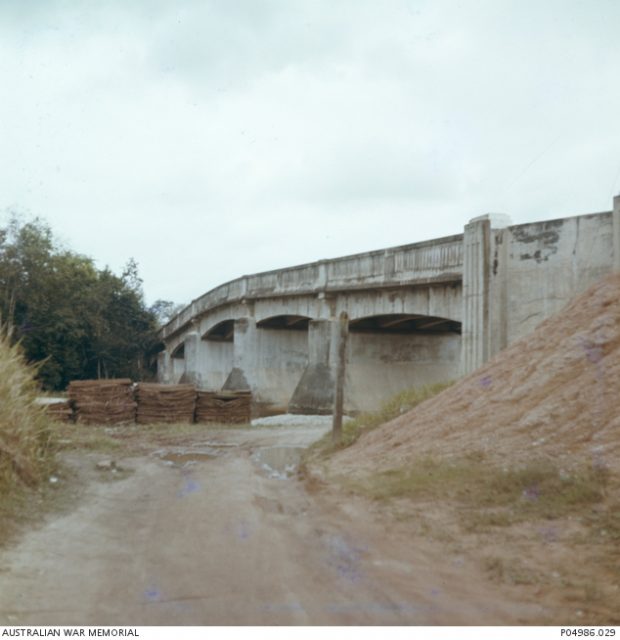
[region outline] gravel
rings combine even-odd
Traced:
[[[309,415],[287,414],[273,416],[260,418],[252,420],[252,426],[320,426],[324,427],[331,426],[332,422],[332,415]]]

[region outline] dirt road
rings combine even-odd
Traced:
[[[188,446],[159,449],[142,456],[116,460],[119,469],[95,469],[103,454],[72,454],[66,460],[76,470],[82,486],[80,498],[70,512],[48,517],[41,527],[25,534],[15,545],[0,552],[0,624],[144,625],[347,624],[545,624],[550,613],[534,601],[524,602],[509,587],[497,589],[468,558],[446,554],[442,545],[411,534],[410,529],[382,520],[367,502],[325,491],[309,494],[292,472],[298,450],[322,435],[324,427],[304,427],[211,431]]]

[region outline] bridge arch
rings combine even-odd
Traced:
[[[223,320],[214,325],[202,334],[201,339],[206,340],[220,342],[233,342],[234,336],[234,319],[230,319],[226,320]]]
[[[350,332],[347,350],[347,370],[345,396],[350,410],[370,410],[379,406],[386,397],[386,388],[392,393],[414,387],[456,379],[459,374],[461,343],[461,323],[454,320],[430,315],[399,313],[355,317],[351,319],[349,327]]]
[[[461,323],[447,318],[418,314],[392,313],[354,318],[350,320],[350,331],[356,333],[392,333],[401,334],[424,333],[461,333]]]
[[[179,343],[177,347],[171,352],[171,358],[176,359],[184,359],[185,357],[185,343],[184,341]]]
[[[370,291],[352,291],[342,295],[338,301],[338,311],[346,311],[352,322],[365,318],[383,316],[390,316],[390,319],[398,320],[397,316],[405,316],[425,318],[441,318],[461,323],[462,316],[461,288],[459,284],[439,285],[430,284],[425,286],[405,287],[398,289],[378,289]]]
[[[243,335],[235,336],[235,348],[239,350],[235,354],[235,367],[242,367],[249,388],[253,390],[258,411],[273,412],[287,411],[290,399],[308,363],[308,341],[310,317],[296,313],[279,313],[276,306],[276,313],[271,315],[263,313],[261,318],[248,319]]]
[[[294,330],[295,331],[307,331],[311,318],[305,315],[291,314],[281,314],[264,318],[256,323],[257,328],[264,329]]]

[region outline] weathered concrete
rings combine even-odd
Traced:
[[[511,226],[506,215],[490,214],[472,219],[460,235],[242,277],[208,292],[180,312],[160,332],[167,349],[158,359],[160,381],[175,382],[182,378],[207,389],[251,389],[260,412],[282,411],[328,413],[332,410],[335,371],[334,336],[337,316],[344,310],[349,316],[352,331],[347,352],[345,408],[348,412],[374,408],[387,396],[404,388],[451,379],[474,370],[508,344],[532,331],[543,319],[560,309],[569,299],[612,270],[620,270],[620,197],[615,197],[613,211]]]
[[[386,389],[392,394],[414,387],[457,379],[459,375],[461,338],[457,333],[429,334],[380,334],[352,332],[349,337],[345,391],[345,411],[349,413],[376,409],[386,398]]]
[[[157,368],[159,376],[159,380],[161,383],[168,384],[171,382],[171,376],[172,372],[170,363],[171,357],[169,352],[165,350],[158,354],[157,359]]]
[[[194,330],[186,334],[184,341],[184,349],[185,369],[181,378],[180,382],[194,384],[200,387],[202,384],[202,376],[199,364],[200,335]],[[195,329],[195,324],[193,324],[192,329]]]
[[[335,356],[334,335],[337,328],[334,320],[314,320],[309,323],[308,338],[308,357],[307,364],[291,397],[288,410],[292,413],[311,413],[326,414],[331,413],[333,407],[335,378],[335,368],[336,360]]]
[[[314,307],[319,295],[339,292],[366,291],[392,289],[398,291],[404,286],[452,283],[460,283],[462,275],[462,234],[436,240],[382,250],[242,277],[213,289],[194,301],[173,318],[160,332],[167,345],[174,342],[179,333],[187,331],[192,320],[201,319],[225,307],[251,301],[256,305],[261,301],[267,301],[274,310],[268,315],[278,315],[278,307],[285,313],[290,313],[288,304],[296,304],[300,297],[305,308]]]
[[[199,355],[199,365],[201,373],[201,387],[205,389],[216,390],[222,389],[226,382],[233,368],[233,361],[234,345],[232,341],[219,341],[204,339],[200,340]]]
[[[503,257],[505,261],[505,286],[508,293],[505,304],[506,324],[506,345],[531,332],[544,319],[557,312],[573,297],[583,291],[603,276],[611,272],[614,258],[612,215],[603,213],[515,226],[501,232],[501,242],[507,246]]]
[[[234,322],[234,337],[233,368],[223,386],[223,390],[249,390],[256,389],[256,378],[258,374],[257,366],[256,331],[256,320],[252,317],[237,318]]]
[[[248,343],[248,335],[245,336],[244,349],[253,351],[252,359],[253,371],[246,374],[249,389],[252,391],[255,403],[255,414],[267,414],[277,412],[285,412],[296,386],[304,371],[308,360],[308,332],[304,330],[263,328],[257,327],[253,336],[252,344]],[[225,388],[243,388],[229,379]],[[248,371],[249,364],[246,358],[243,369],[244,373]],[[237,334],[235,334],[235,348],[237,348]]]

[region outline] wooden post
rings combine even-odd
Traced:
[[[346,353],[346,347],[348,335],[348,314],[344,311],[340,313],[337,337],[337,363],[335,387],[332,432],[332,440],[334,444],[340,443],[342,438],[342,425],[343,415],[344,393]]]
[[[620,273],[620,193],[613,198],[613,211],[612,215],[613,231],[613,240],[614,262],[614,271]]]

